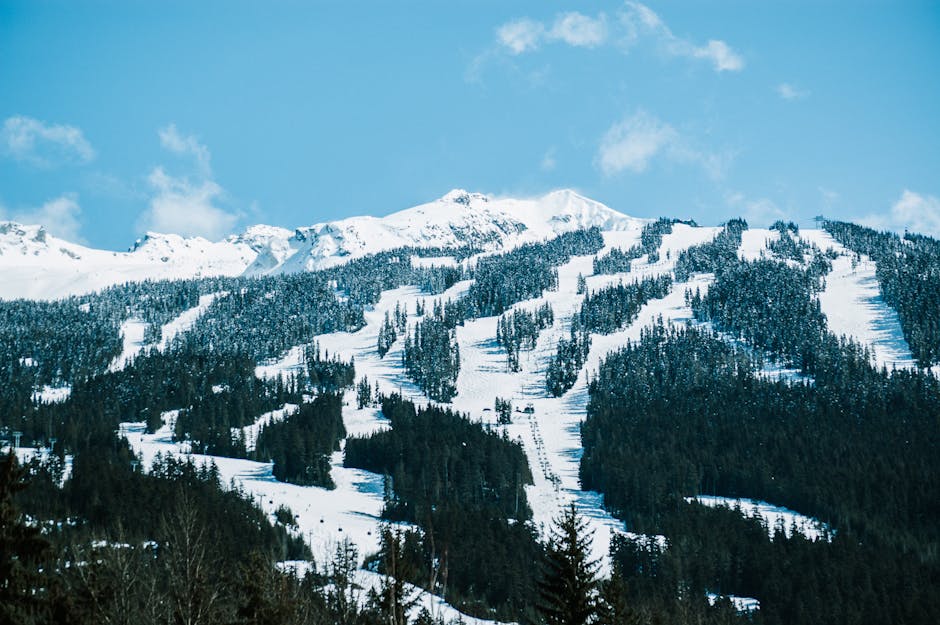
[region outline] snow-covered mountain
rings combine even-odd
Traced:
[[[371,253],[406,246],[431,248],[469,245],[486,249],[501,249],[532,241],[543,240],[570,231],[595,225],[606,231],[630,231],[640,229],[646,220],[632,218],[570,190],[555,191],[534,199],[492,198],[482,194],[455,189],[435,201],[380,217],[354,217],[290,230],[260,224],[218,242],[175,235],[150,233],[136,242],[128,252],[98,250],[61,240],[49,234],[42,226],[0,221],[0,299],[25,298],[48,299],[88,292],[127,281],[212,276],[262,275],[320,269]]]

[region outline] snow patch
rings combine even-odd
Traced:
[[[735,609],[739,612],[750,612],[760,609],[760,601],[754,598],[743,597],[732,595],[721,595],[709,592],[705,594],[710,605],[714,605],[718,600],[723,599],[729,600]]]
[[[694,497],[686,497],[685,501],[689,503],[696,503],[709,507],[721,507],[740,511],[745,517],[761,519],[767,528],[769,536],[773,537],[777,529],[781,529],[788,538],[796,531],[812,541],[823,540],[831,542],[832,532],[826,524],[789,509],[758,500],[729,498],[717,496],[701,495]]]
[[[48,404],[65,402],[70,397],[71,391],[71,386],[67,385],[52,387],[54,386],[45,385],[34,393],[33,400],[39,403]]]

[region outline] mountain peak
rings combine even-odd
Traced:
[[[445,202],[461,204],[468,206],[474,201],[486,202],[489,201],[489,197],[484,194],[475,192],[469,192],[463,189],[455,188],[450,191],[440,198],[440,202]]]
[[[44,226],[36,224],[29,225],[20,223],[15,221],[0,221],[0,236],[7,239],[30,240],[39,243],[45,243],[48,234]]]

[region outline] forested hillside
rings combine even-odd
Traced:
[[[895,236],[836,221],[809,232],[782,221],[760,230],[737,218],[716,229],[667,218],[641,224],[607,218],[505,246],[403,247],[358,255],[326,268],[255,276],[132,282],[54,301],[0,300],[0,545],[0,623],[433,623],[457,617],[553,624],[575,604],[585,623],[934,623],[940,621],[940,317],[940,242],[918,235]],[[865,280],[878,283],[878,297],[866,296],[858,287]],[[909,359],[886,361],[886,343]]]

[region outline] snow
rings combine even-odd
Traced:
[[[248,426],[241,428],[241,432],[245,446],[247,452],[251,453],[255,450],[258,436],[263,428],[268,425],[282,421],[288,416],[296,413],[299,409],[298,405],[289,403],[278,409],[262,414],[255,422]]]
[[[131,318],[122,322],[120,333],[123,339],[123,345],[122,352],[113,360],[108,369],[109,372],[115,372],[123,370],[144,347],[144,337],[148,323],[138,318]]]
[[[432,616],[441,619],[446,622],[458,621],[467,625],[498,625],[498,621],[480,619],[465,614],[451,606],[438,596],[410,584],[405,585],[412,593],[418,593],[418,601],[409,614],[412,618],[416,617],[422,608],[427,609]],[[357,572],[358,576],[357,582],[367,589],[379,589],[386,576],[367,570],[361,570]]]
[[[664,237],[658,262],[649,265],[645,257],[634,261],[632,273],[592,277],[594,255],[575,257],[559,268],[559,289],[517,304],[515,308],[530,309],[547,302],[554,308],[555,324],[542,333],[534,350],[522,354],[522,372],[508,373],[504,353],[495,342],[497,316],[468,321],[456,330],[461,356],[461,368],[457,383],[458,392],[450,406],[480,422],[506,432],[509,437],[520,442],[528,458],[535,483],[526,489],[535,524],[545,536],[563,508],[573,503],[594,533],[592,556],[602,562],[602,573],[608,572],[607,555],[612,534],[617,533],[666,546],[664,536],[643,536],[629,533],[623,522],[611,516],[604,508],[602,494],[582,490],[578,476],[581,453],[580,424],[586,416],[587,392],[587,371],[596,370],[605,354],[639,338],[640,330],[661,317],[668,323],[685,323],[693,318],[684,298],[686,288],[706,289],[713,277],[709,274],[693,276],[689,283],[676,284],[668,296],[644,306],[636,322],[618,333],[593,336],[593,346],[576,385],[560,399],[546,395],[543,375],[559,338],[568,335],[572,316],[578,311],[584,295],[576,295],[578,274],[586,275],[589,290],[622,280],[626,282],[670,272],[681,249],[712,240],[720,228],[694,228],[678,223],[671,234]],[[383,359],[379,358],[376,347],[378,330],[386,311],[392,311],[397,304],[408,308],[410,325],[418,319],[413,314],[419,301],[455,299],[465,294],[471,282],[461,281],[439,296],[430,296],[411,286],[384,292],[376,305],[365,313],[366,325],[357,332],[328,334],[316,337],[320,347],[345,359],[355,358],[357,379],[367,376],[373,386],[377,381],[384,392],[397,391],[420,406],[428,403],[427,399],[406,375],[401,365],[402,338],[397,341]],[[389,427],[377,409],[352,410],[352,405],[343,414],[350,435],[366,434]],[[613,247],[628,248],[639,241],[641,223],[618,230],[604,232],[605,246],[598,255],[607,254]],[[303,346],[288,351],[280,360],[257,367],[256,374],[265,378],[300,367]],[[498,427],[492,408],[496,395],[511,400],[517,409],[532,403],[534,414],[514,412],[512,424]]]
[[[71,385],[55,386],[44,385],[41,389],[34,394],[34,401],[45,404],[58,403],[65,402],[69,397],[71,393]]]
[[[458,621],[467,625],[497,625],[501,622],[481,619],[464,614],[447,603],[440,597],[411,584],[405,583],[405,588],[413,597],[416,593],[418,600],[409,613],[409,618],[415,618],[423,608],[427,610],[435,619],[441,619],[447,623]],[[386,578],[384,575],[364,569],[358,569],[353,573],[352,582],[359,605],[365,605],[370,590],[379,591]],[[278,562],[278,568],[284,571],[289,571],[302,578],[313,570],[313,563],[309,561],[298,560]]]
[[[178,411],[169,411],[163,414],[164,426],[152,434],[146,434],[144,423],[122,423],[119,430],[140,457],[146,470],[151,467],[158,453],[190,458],[197,465],[216,463],[223,484],[232,484],[251,495],[272,520],[275,510],[282,505],[287,506],[295,513],[300,534],[306,538],[314,554],[329,554],[336,543],[345,537],[357,545],[363,554],[378,551],[379,516],[383,505],[383,484],[381,476],[356,469],[342,467],[342,451],[332,454],[331,476],[336,484],[335,490],[311,486],[300,486],[277,481],[272,474],[273,464],[269,463],[191,453],[188,444],[172,441],[173,425]]]
[[[255,376],[262,379],[272,379],[280,376],[285,377],[293,374],[302,372],[305,366],[304,356],[307,345],[302,345],[289,349],[282,357],[257,365],[255,371]]]
[[[756,599],[748,597],[741,597],[733,595],[720,595],[710,592],[705,594],[710,605],[714,605],[719,599],[728,599],[738,612],[748,612],[760,609],[760,602]]]
[[[758,500],[729,498],[709,495],[700,495],[685,498],[686,502],[699,504],[709,507],[722,507],[734,510],[739,510],[745,516],[752,518],[760,518],[767,527],[769,537],[773,537],[778,528],[782,529],[787,537],[791,537],[794,531],[801,533],[807,538],[814,541],[822,539],[830,542],[832,533],[826,524],[789,509]]]
[[[587,379],[583,373],[574,389],[561,398],[548,397],[544,388],[544,370],[559,338],[567,335],[571,317],[577,311],[584,296],[576,296],[578,274],[591,275],[593,256],[580,256],[559,268],[559,291],[545,293],[543,297],[519,303],[516,307],[528,309],[548,301],[555,311],[556,324],[542,333],[534,351],[522,353],[522,373],[507,372],[504,353],[495,342],[497,316],[472,320],[456,329],[462,359],[453,408],[493,427],[497,416],[491,409],[496,395],[511,400],[517,409],[532,403],[534,414],[513,412],[513,423],[502,427],[510,438],[521,442],[533,473],[534,484],[526,489],[536,526],[546,532],[563,508],[573,502],[594,531],[593,556],[605,563],[612,533],[626,533],[625,525],[605,511],[601,494],[581,490],[578,474],[581,451],[579,427],[586,414]],[[386,356],[380,359],[376,350],[378,329],[385,314],[399,304],[413,312],[420,299],[429,303],[435,299],[412,287],[386,291],[373,309],[366,312],[366,326],[354,333],[336,333],[316,337],[321,347],[346,359],[355,358],[357,377],[367,376],[371,383],[378,382],[383,391],[394,390],[421,405],[429,402],[404,373],[401,364],[402,340],[397,341]],[[684,304],[684,285],[675,289],[661,305],[647,307],[630,331],[605,337],[596,336],[588,367],[596,367],[607,352],[622,345],[629,337],[639,338],[639,329],[659,315],[684,320],[692,316]],[[359,411],[343,410],[349,434],[366,433],[388,427],[375,408]],[[681,225],[676,235],[664,243],[673,252],[714,236],[716,229],[705,232]],[[603,233],[609,246],[630,246],[639,239],[639,230]],[[288,368],[297,360],[294,348],[278,364],[259,367],[258,374],[267,376]],[[667,272],[676,255],[671,254],[671,260],[648,266],[640,261],[635,276]],[[444,300],[465,294],[470,282],[460,282],[437,298]],[[646,538],[633,535],[665,545],[664,536]]]
[[[593,226],[608,230],[638,230],[646,220],[634,219],[569,190],[555,191],[534,199],[491,198],[481,194],[455,190],[437,200],[382,217],[361,216],[290,230],[271,226],[253,225],[242,234],[217,242],[168,234],[149,233],[128,252],[97,250],[51,237],[41,226],[0,221],[0,298],[52,299],[95,291],[112,285],[132,281],[193,278],[203,276],[231,276],[294,272],[328,267],[370,254],[405,246],[432,248],[470,246],[497,250],[510,248],[522,243],[543,240],[565,232]]]
[[[51,449],[48,447],[41,448],[20,446],[14,449],[19,463],[24,464],[29,462],[35,458],[42,460],[48,460],[51,454]],[[73,455],[65,454],[64,459],[62,478],[59,485],[60,487],[68,480],[71,475],[73,462]],[[12,447],[12,443],[4,443],[0,445],[0,454],[6,454],[10,452]]]
[[[397,246],[444,247],[471,244],[493,253],[583,227],[601,226],[605,245],[597,256],[638,244],[644,220],[633,219],[570,191],[557,191],[535,199],[494,198],[455,189],[438,200],[380,218],[358,217],[291,230],[255,225],[244,234],[219,243],[164,235],[150,235],[131,252],[122,254],[89,249],[56,240],[36,226],[0,225],[0,297],[54,297],[131,279],[275,273],[314,269]],[[452,407],[520,442],[528,458],[535,484],[526,487],[535,525],[545,533],[564,506],[574,503],[594,533],[593,556],[605,562],[611,536],[616,533],[666,546],[665,537],[635,535],[604,509],[602,494],[581,490],[578,471],[582,451],[578,427],[586,416],[587,378],[610,352],[639,339],[641,330],[659,319],[672,325],[695,322],[685,300],[686,289],[706,292],[715,276],[695,273],[688,282],[675,284],[667,297],[644,304],[635,322],[611,335],[592,335],[592,347],[575,386],[559,399],[546,395],[543,374],[560,338],[565,337],[584,297],[576,294],[577,276],[585,276],[588,291],[672,272],[681,250],[710,241],[722,230],[675,224],[671,233],[664,236],[656,263],[644,256],[633,261],[630,273],[592,276],[592,256],[577,256],[559,268],[559,289],[515,306],[527,310],[547,302],[554,309],[555,323],[541,334],[534,350],[521,354],[522,372],[508,373],[504,354],[495,341],[497,317],[470,320],[456,332],[463,360]],[[297,514],[301,532],[322,549],[347,536],[365,552],[377,549],[377,530],[382,504],[382,477],[342,466],[342,451],[331,458],[335,491],[278,483],[271,474],[271,463],[194,455],[196,462],[216,462],[224,478],[256,496],[267,513],[284,504]],[[819,299],[831,329],[870,346],[879,365],[915,367],[895,312],[880,297],[873,261],[865,257],[853,268],[851,254],[823,231],[804,230],[802,239],[839,253]],[[399,339],[383,359],[376,352],[377,334],[385,315],[400,304],[409,311],[409,324],[416,322],[416,303],[459,298],[470,286],[463,280],[436,297],[409,286],[384,292],[376,305],[365,311],[365,326],[357,331],[317,336],[321,350],[356,362],[357,380],[365,376],[384,392],[395,391],[421,405],[429,401],[405,374],[401,362],[403,340]],[[814,540],[830,537],[825,524],[767,502],[700,496],[701,505],[739,507],[745,515],[762,517],[771,532],[781,522],[789,536],[792,526]],[[141,423],[121,424],[124,433],[149,466],[156,453],[189,454],[186,444],[172,443],[172,411],[160,431],[147,435]],[[376,407],[355,408],[354,392],[346,394],[343,418],[350,436],[366,435],[390,427]],[[122,324],[123,350],[110,367],[120,370],[144,349],[145,321],[130,318]],[[162,327],[161,351],[192,326],[220,294],[212,294]],[[274,360],[257,365],[256,376],[267,378],[303,370],[306,345],[298,345]],[[751,229],[743,232],[738,256],[749,261],[768,256],[767,243],[780,236],[775,230]],[[241,432],[251,449],[262,427],[297,411],[294,404],[261,415]],[[511,425],[495,426],[494,397],[509,398],[517,409],[531,403],[534,413],[513,412]],[[410,257],[411,264],[422,267],[460,265],[453,256]],[[762,374],[779,379],[802,380],[797,372],[771,362]],[[41,401],[60,401],[68,396],[68,388],[39,390]]]
[[[226,296],[228,292],[221,292],[201,295],[197,305],[182,312],[179,316],[165,324],[161,328],[161,340],[156,348],[160,351],[166,350],[175,338],[190,330],[196,322],[212,304],[217,298]]]
[[[62,240],[48,234],[41,226],[20,224],[13,222],[0,222],[0,298],[53,299],[96,291],[106,287],[130,281],[191,278],[203,276],[234,276],[242,274],[258,253],[248,245],[240,242],[225,241],[213,243],[200,238],[185,239],[176,235],[149,235],[130,252],[119,252],[89,248]]]
[[[832,249],[840,255],[832,263],[832,270],[826,277],[826,287],[819,295],[819,300],[831,331],[838,336],[845,335],[872,349],[875,363],[890,368],[916,368],[917,364],[904,337],[896,311],[884,302],[876,275],[876,264],[868,256],[862,255],[860,261],[853,266],[854,254],[836,241],[827,232],[820,230],[802,230],[801,237],[805,240],[813,243],[823,250]]]
[[[738,250],[738,257],[743,260],[753,261],[768,257],[770,255],[767,245],[769,242],[779,240],[780,234],[778,231],[765,229],[752,228],[742,232],[741,243]]]
[[[159,351],[164,351],[176,337],[189,330],[215,300],[217,298],[227,294],[223,292],[205,295],[201,296],[197,305],[184,311],[178,316],[161,327],[161,342],[150,347]],[[111,363],[108,370],[112,372],[121,371],[145,348],[144,339],[145,333],[148,323],[138,318],[131,318],[122,322],[120,332],[123,339],[123,345],[122,352]]]

